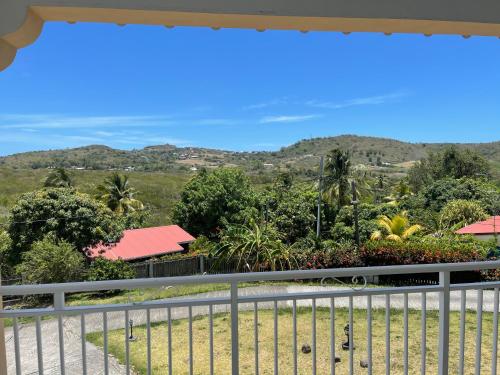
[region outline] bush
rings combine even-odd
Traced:
[[[441,221],[443,228],[450,229],[458,229],[467,225],[487,219],[488,215],[477,201],[461,200],[452,200],[444,207],[441,213]]]
[[[295,249],[294,256],[300,269],[314,269],[337,268],[342,268],[362,266],[357,250],[355,248],[355,244],[351,241],[342,241],[338,242],[330,241],[324,241],[318,249],[311,248],[307,250],[303,249]]]
[[[11,274],[12,272],[8,259],[9,254],[11,246],[11,241],[9,236],[7,232],[0,230],[0,272],[4,277]]]
[[[481,261],[486,259],[489,250],[492,246],[489,242],[485,242],[477,240],[470,236],[457,236],[456,235],[438,238],[428,237],[412,238],[404,242],[384,241],[369,241],[362,246],[360,250],[360,258],[365,266],[377,266],[398,265],[419,264],[442,263],[468,262]]]
[[[378,205],[366,204],[361,204],[359,207],[358,213],[360,233],[360,239],[361,243],[365,242],[373,232],[379,229],[376,221],[381,215],[392,216],[398,213],[398,207],[390,204],[382,204]],[[330,232],[333,240],[337,241],[354,240],[354,219],[353,208],[350,206],[345,206],[339,212],[336,221]]]
[[[102,257],[97,257],[91,264],[88,271],[87,276],[87,281],[100,281],[111,280],[130,279],[135,278],[136,275],[134,269],[128,264],[121,259],[112,261]]]
[[[189,253],[185,255],[193,256],[198,255],[205,255],[207,256],[215,250],[216,244],[216,243],[212,241],[207,237],[202,235],[197,238],[194,242],[189,245]]]
[[[84,268],[84,256],[79,252],[70,244],[63,240],[57,240],[52,234],[39,241],[35,242],[27,252],[23,253],[21,264],[16,267],[16,271],[23,276],[28,283],[59,283],[75,281],[79,281],[82,276]]]

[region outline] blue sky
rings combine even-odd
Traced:
[[[442,36],[357,34],[311,32],[307,34],[289,31],[213,30],[206,28],[175,28],[86,24],[48,23],[35,44],[20,51],[14,64],[0,75],[0,155],[24,151],[72,147],[101,143],[124,150],[165,143],[241,150],[274,150],[304,138],[350,134],[381,136],[416,142],[485,142],[500,140],[500,40],[496,38]]]

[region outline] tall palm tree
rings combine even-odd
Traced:
[[[358,196],[364,193],[367,188],[367,177],[365,171],[352,165],[349,152],[339,149],[334,149],[328,153],[326,158],[324,184],[324,196],[325,200],[332,204],[336,203],[339,208],[350,204],[350,200],[351,185],[353,181],[356,183],[356,191]]]
[[[67,188],[75,186],[74,185],[71,177],[64,168],[58,168],[51,171],[47,176],[44,181],[44,187],[50,187]]]
[[[125,215],[132,212],[143,209],[144,207],[142,202],[134,198],[135,194],[137,193],[135,189],[129,186],[128,176],[117,174],[119,173],[115,173],[104,180],[104,183],[98,187],[99,195],[99,199],[103,201],[111,210],[119,214]]]
[[[378,230],[372,233],[371,240],[377,240],[384,239],[396,241],[400,242],[408,238],[414,234],[422,230],[422,226],[417,224],[415,225],[411,225],[407,216],[406,212],[403,212],[391,218],[384,215],[380,217],[377,221],[377,223],[381,230]]]

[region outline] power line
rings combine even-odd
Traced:
[[[42,222],[47,222],[53,220],[68,220],[77,219],[90,218],[90,216],[74,216],[72,217],[53,217],[45,219],[32,220],[22,221],[15,221],[7,223],[0,223],[1,228],[2,227],[6,227],[13,224],[32,224]]]

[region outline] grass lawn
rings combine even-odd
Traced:
[[[216,314],[214,321],[215,374],[230,374],[230,314]],[[260,310],[259,315],[259,338],[260,374],[273,374],[273,310]],[[255,374],[254,355],[253,312],[240,312],[240,373]],[[281,374],[291,374],[293,369],[292,334],[292,314],[290,309],[279,310],[279,369]],[[193,323],[194,374],[209,374],[208,320],[206,317],[196,317]],[[173,374],[188,374],[188,321],[184,319],[172,322]],[[317,374],[329,374],[329,355],[330,349],[329,326],[329,309],[318,308],[316,317],[317,331]],[[373,374],[385,374],[385,310],[373,310]],[[312,365],[312,354],[303,354],[300,350],[302,345],[306,343],[311,344],[311,308],[300,308],[297,313],[299,374],[310,374]],[[403,315],[401,310],[391,310],[391,372],[397,374],[403,373]],[[168,365],[167,344],[167,323],[157,323],[152,326],[152,342],[153,374],[164,373]],[[409,313],[409,364],[410,374],[420,374],[420,322],[421,312],[412,309]],[[427,374],[437,374],[438,312],[429,310],[427,324]],[[355,358],[356,373],[364,373],[368,370],[359,368],[359,361],[366,358],[366,310],[355,310],[354,326]],[[146,333],[145,326],[134,328],[134,334],[139,340],[130,343],[131,362],[138,374],[146,374]],[[348,309],[336,309],[336,352],[341,358],[341,362],[336,367],[339,374],[348,374],[348,352],[341,351],[341,344],[344,340],[343,328],[348,320]],[[467,315],[465,365],[467,374],[473,373],[475,357],[476,312],[469,311]],[[491,364],[492,313],[483,313],[483,337],[482,368],[485,373],[489,373]],[[452,312],[450,320],[451,324],[450,341],[450,373],[455,373],[458,364],[459,312]],[[109,331],[109,350],[120,362],[124,363],[124,330]],[[89,341],[99,346],[103,345],[102,333],[94,333],[87,336]]]

